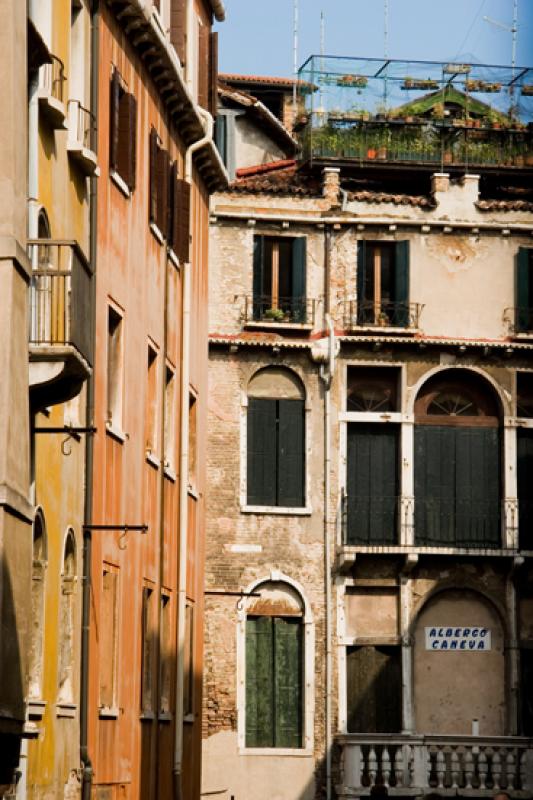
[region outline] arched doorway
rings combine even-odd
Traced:
[[[494,606],[481,595],[471,590],[451,589],[438,593],[425,605],[417,619],[414,632],[414,706],[416,731],[422,734],[455,735],[470,735],[477,731],[481,737],[505,735],[505,687],[504,634],[501,620]]]
[[[458,547],[501,547],[500,408],[492,388],[485,380],[475,373],[460,369],[450,369],[433,376],[421,388],[415,404],[414,476],[415,490],[415,542],[419,545]]]

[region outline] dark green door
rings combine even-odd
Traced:
[[[372,646],[347,648],[347,728],[350,733],[394,733],[401,731],[402,684],[401,675],[401,656],[400,647]]]
[[[501,547],[500,497],[500,455],[499,432],[496,427],[474,427],[432,426],[417,425],[415,429],[415,538],[418,545],[428,545],[466,547]]]
[[[347,544],[394,544],[398,543],[397,530],[398,462],[398,429],[396,425],[372,424],[355,424],[348,424],[347,463]]]
[[[533,483],[533,430],[521,428],[517,433],[517,470],[519,517],[519,548],[524,549],[533,549],[533,502],[531,498]]]

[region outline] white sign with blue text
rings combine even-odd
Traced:
[[[425,634],[426,650],[443,651],[457,651],[470,652],[491,651],[491,633],[490,629],[479,626],[463,627],[453,626],[439,626],[437,627],[425,627]]]

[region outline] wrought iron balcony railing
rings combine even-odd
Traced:
[[[54,98],[60,103],[64,103],[64,86],[66,78],[64,69],[64,65],[61,59],[51,53],[51,63],[47,63],[42,66],[40,76],[41,82],[41,86],[47,94]]]
[[[509,499],[501,501],[496,497],[483,501],[429,498],[415,498],[373,494],[354,497],[344,495],[341,504],[342,530],[342,542],[344,546],[385,549],[389,547],[425,548],[436,549],[444,548],[480,550],[523,549],[533,548],[533,512],[529,508],[529,515],[523,501]]]
[[[244,323],[263,323],[267,324],[276,323],[284,325],[300,324],[309,325],[314,325],[316,303],[315,299],[295,297],[279,297],[275,299],[271,296],[243,296],[242,318]]]
[[[415,329],[419,327],[420,316],[423,308],[423,304],[388,301],[384,302],[360,301],[353,300],[344,302],[344,327],[348,330],[371,327],[376,328],[392,328]]]
[[[77,242],[66,240],[33,239],[29,241],[29,256],[32,266],[32,272],[30,286],[30,322],[29,341],[32,348],[58,348],[73,347],[90,366],[92,361],[91,344],[92,317],[91,302],[91,285],[92,275],[87,261]]]
[[[527,307],[504,308],[503,321],[506,323],[509,333],[513,335],[528,334],[533,334],[533,308]]]
[[[484,796],[504,789],[508,794],[520,796],[533,790],[533,740],[523,737],[486,737],[383,735],[346,734],[336,737],[342,751],[340,784],[337,795],[344,797],[354,792],[369,795],[371,787],[379,783],[384,784],[392,795],[418,794],[431,790],[457,793],[466,790],[469,796]]]

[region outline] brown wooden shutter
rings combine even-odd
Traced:
[[[117,165],[119,138],[119,116],[120,94],[120,77],[117,70],[113,69],[110,88],[110,135],[109,166],[111,170],[117,170]]]
[[[176,51],[182,65],[185,65],[185,59],[186,49],[185,45],[186,29],[186,4],[185,0],[171,0],[170,23],[170,40]]]
[[[178,219],[178,165],[175,160],[170,167],[169,205],[168,218],[168,227],[167,242],[170,247],[175,250],[177,245],[178,237],[178,229],[177,225]]]
[[[177,249],[176,253],[180,261],[185,263],[189,261],[189,241],[190,219],[190,185],[182,179],[178,179],[178,220],[177,224],[178,230],[178,234],[176,246]]]
[[[209,58],[210,32],[208,26],[202,25],[199,28],[199,33],[198,88],[198,103],[203,109],[208,109],[209,99],[209,82],[210,78],[209,71]]]
[[[124,92],[120,97],[119,106],[119,137],[117,159],[117,170],[128,186],[131,191],[135,187],[136,144],[136,112],[137,106],[135,98],[132,94]]]
[[[156,223],[163,236],[166,236],[167,226],[168,192],[169,165],[168,154],[166,150],[158,148],[156,162],[157,200]]]
[[[209,59],[209,106],[208,110],[215,119],[217,113],[218,97],[218,32],[211,32],[210,36]]]
[[[158,204],[157,199],[157,179],[156,175],[157,165],[158,143],[158,137],[156,131],[152,128],[150,131],[149,148],[149,171],[150,175],[149,212],[149,218],[150,222],[157,222],[157,208]]]

